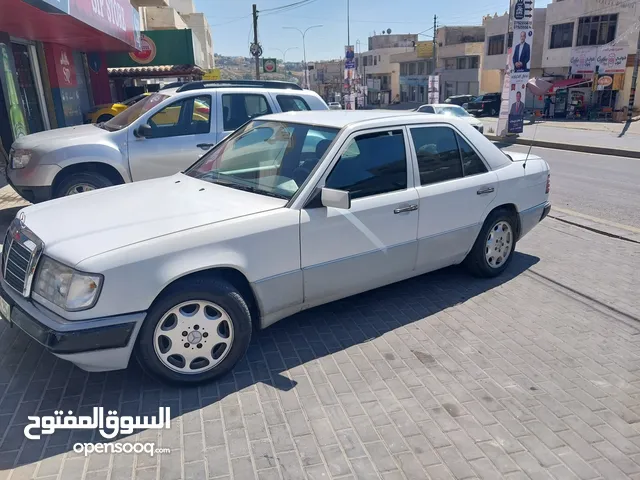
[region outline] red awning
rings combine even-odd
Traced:
[[[126,51],[136,50],[126,40],[117,38],[107,33],[97,29],[71,15],[63,13],[48,13],[21,0],[0,0],[0,31],[7,32],[9,35],[30,40],[61,44],[79,51],[105,52]]]
[[[592,79],[586,79],[568,79],[560,80],[553,82],[551,88],[549,89],[549,93],[555,93],[557,90],[566,89],[571,87],[586,86],[592,83]]]

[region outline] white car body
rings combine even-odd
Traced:
[[[289,200],[233,189],[182,174],[112,187],[22,208],[6,241],[1,282],[4,299],[13,306],[12,321],[59,356],[90,372],[127,368],[139,331],[152,304],[169,285],[195,272],[231,269],[246,279],[257,304],[257,326],[262,329],[285,317],[309,308],[464,261],[490,212],[504,205],[518,218],[518,239],[528,232],[549,212],[547,162],[530,154],[523,169],[525,156],[505,155],[469,124],[451,117],[383,111],[274,113],[259,120],[334,127],[338,134],[295,195]],[[406,151],[407,184],[405,189],[354,199],[348,209],[308,205],[354,137],[391,129],[402,134]],[[486,172],[422,186],[411,131],[435,126],[451,129],[467,141],[486,166]],[[96,305],[81,311],[68,312],[29,289],[37,279],[38,261],[46,256],[79,271],[100,274],[104,279]],[[85,351],[57,351],[44,341],[41,331],[74,334],[92,329],[131,326],[121,345],[103,349],[88,343]],[[14,242],[26,243],[30,237],[39,245],[31,260],[31,273],[23,293],[7,283],[6,257]],[[218,147],[238,136],[238,131]]]
[[[482,122],[475,117],[469,114],[464,108],[457,105],[444,103],[445,104],[429,104],[423,105],[417,108],[416,111],[422,113],[449,115],[456,116],[459,120],[465,121],[481,133],[484,131],[484,126]],[[454,115],[454,112],[459,114],[458,115]]]

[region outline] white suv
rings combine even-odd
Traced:
[[[189,383],[206,382],[230,370],[246,352],[254,328],[263,328],[302,310],[464,261],[473,273],[490,278],[504,272],[513,257],[517,242],[549,213],[549,166],[539,157],[513,153],[508,157],[466,122],[452,117],[386,111],[290,112],[261,117],[235,132],[185,172],[168,177],[95,191],[23,208],[10,227],[4,245],[0,283],[0,314],[47,347],[52,353],[92,372],[126,368],[133,352],[147,371],[167,381]]]
[[[11,147],[7,172],[8,181],[23,198],[33,203],[119,184],[165,176],[184,170],[225,137],[251,119],[262,115],[279,112],[313,110],[327,110],[328,106],[317,93],[287,82],[220,81],[216,82],[191,82],[176,88],[164,89],[140,101],[107,122],[56,129],[21,137]]]

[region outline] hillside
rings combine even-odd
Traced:
[[[234,57],[215,54],[215,62],[216,68],[220,68],[222,80],[255,79],[255,65],[253,59],[248,57]],[[278,60],[277,73],[268,74],[261,71],[261,79],[288,81],[300,83],[303,76],[303,64],[300,62],[288,62],[284,64]]]

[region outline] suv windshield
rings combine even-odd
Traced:
[[[155,93],[144,98],[111,119],[104,124],[105,129],[114,131],[119,130],[128,126],[136,120],[143,114],[161,102],[170,97],[169,95]]]
[[[256,120],[249,123],[219,144],[184,173],[189,176],[213,183],[261,194],[286,199],[292,198],[328,149],[339,130],[335,129],[287,122],[261,121]]]
[[[452,105],[445,107],[436,107],[436,113],[437,113],[449,116],[462,117],[470,117],[471,115],[465,110],[461,107]]]

